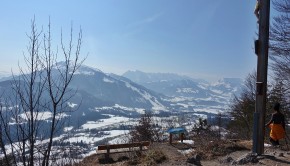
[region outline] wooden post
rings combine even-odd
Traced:
[[[170,133],[169,139],[169,143],[172,144],[172,133]]]
[[[183,143],[184,135],[184,133],[180,133],[180,139],[181,143]]]
[[[107,153],[105,154],[105,158],[108,159],[109,157],[110,152],[110,148],[108,144],[106,148],[107,148]]]
[[[269,36],[269,26],[270,4],[270,0],[262,0],[260,1],[259,22],[259,35],[258,46],[259,50],[258,50],[257,73],[257,83],[256,88],[261,92],[257,93],[256,91],[256,100],[255,113],[260,115],[258,115],[258,116],[256,124],[258,124],[256,131],[257,133],[252,135],[256,135],[253,139],[253,152],[258,154],[259,155],[263,154],[264,152],[264,140],[265,126],[264,128],[265,122],[266,101],[267,91],[267,78],[268,58]]]
[[[140,151],[142,151],[143,142],[141,142],[140,141],[139,146]]]

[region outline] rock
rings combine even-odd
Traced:
[[[245,155],[240,158],[236,161],[235,161],[231,164],[237,165],[235,164],[239,165],[242,165],[250,163],[257,163],[258,161],[257,156],[259,156],[255,153],[249,153]]]
[[[228,162],[232,162],[233,160],[233,158],[231,157],[227,157],[226,160]]]
[[[224,164],[231,163],[233,160],[233,158],[229,156],[226,157],[218,162],[222,163],[220,164]]]
[[[187,162],[192,164],[200,166],[201,164],[200,159],[201,161],[201,156],[197,154],[195,155],[194,156],[187,159]]]

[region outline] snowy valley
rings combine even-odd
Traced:
[[[67,103],[67,107],[71,110],[70,113],[59,115],[58,119],[63,120],[63,129],[57,133],[54,139],[54,146],[62,147],[63,151],[56,150],[54,153],[66,153],[74,151],[71,157],[78,160],[92,153],[95,153],[96,147],[100,144],[125,141],[129,130],[136,124],[139,117],[145,111],[152,111],[154,118],[155,124],[163,124],[160,126],[161,135],[166,133],[167,128],[173,125],[177,127],[184,126],[189,130],[198,118],[201,117],[210,119],[220,113],[226,113],[231,99],[235,95],[240,93],[242,84],[242,80],[238,78],[225,78],[213,83],[198,79],[193,79],[189,77],[175,74],[157,73],[146,73],[139,71],[128,71],[121,76],[113,74],[107,74],[99,70],[83,65],[77,71],[70,85],[70,92],[75,95]],[[0,89],[1,93],[12,94],[11,85],[9,77],[4,77],[0,83]],[[44,122],[44,125],[51,122],[51,112],[43,112],[38,120]],[[39,140],[38,145],[47,142],[45,133]],[[12,118],[10,122],[11,127],[17,123]],[[22,113],[19,116],[25,117]]]

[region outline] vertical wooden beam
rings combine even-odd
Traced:
[[[169,138],[169,143],[172,144],[172,133],[170,133]]]
[[[180,139],[181,143],[183,143],[184,137],[184,133],[180,133]]]
[[[110,146],[108,144],[106,147],[107,153],[105,154],[105,158],[108,159],[109,159],[110,151]]]
[[[265,121],[266,102],[267,90],[267,79],[268,59],[269,37],[269,27],[270,5],[270,0],[260,0],[259,23],[259,38],[258,42],[259,48],[258,52],[257,71],[257,83],[257,90],[261,90],[261,92],[257,93],[256,91],[256,100],[255,113],[259,115],[257,119],[258,122],[255,124],[258,124],[256,134],[256,138],[253,137],[253,152],[258,153],[256,154],[260,155],[264,153],[264,141],[265,127],[264,129]]]

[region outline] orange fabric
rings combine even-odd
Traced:
[[[270,135],[271,138],[276,141],[285,137],[285,132],[282,126],[282,124],[270,124],[269,127],[271,128]]]

